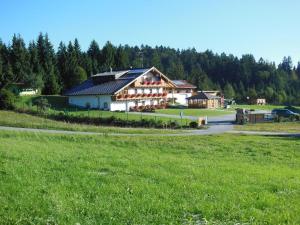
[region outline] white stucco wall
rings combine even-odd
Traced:
[[[111,96],[109,95],[103,95],[99,96],[69,96],[69,98],[68,100],[70,105],[73,105],[81,107],[86,107],[86,105],[88,102],[91,106],[91,108],[95,108],[106,109],[110,110],[111,104]],[[105,108],[105,105],[107,105],[107,108]]]
[[[185,99],[192,96],[192,93],[168,93],[167,98],[176,98],[176,103],[178,103],[182,105],[187,105],[188,103],[189,102]]]
[[[23,90],[18,94],[21,96],[25,96],[34,95],[38,94],[38,89],[25,89],[27,90]]]

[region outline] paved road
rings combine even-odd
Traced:
[[[204,130],[184,130],[178,133],[162,134],[136,134],[114,133],[104,133],[88,132],[74,131],[58,130],[38,129],[30,128],[26,128],[10,127],[0,126],[0,130],[10,131],[27,132],[49,133],[54,134],[86,135],[109,136],[185,136],[208,135],[215,135],[225,133],[239,134],[252,135],[276,136],[283,136],[300,137],[300,133],[295,133],[275,132],[241,131],[237,131],[233,130],[233,124],[224,122],[225,123],[220,123],[215,125],[211,125],[208,129]]]
[[[115,133],[107,133],[87,132],[77,131],[57,130],[39,129],[31,128],[26,128],[12,127],[0,126],[0,130],[10,131],[29,132],[49,133],[56,134],[71,134],[88,135],[109,136],[186,136],[201,135],[205,135],[220,134],[229,131],[233,129],[233,125],[231,124],[225,124],[221,125],[215,125],[211,126],[207,129],[199,130],[181,130],[183,131],[178,130],[178,133],[172,133],[158,134],[154,133],[150,134],[137,134]]]

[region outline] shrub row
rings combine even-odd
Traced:
[[[75,115],[69,114],[62,112],[54,114],[49,114],[32,110],[26,109],[19,109],[15,110],[20,113],[24,113],[42,117],[46,117],[48,119],[70,123],[86,124],[91,125],[97,125],[95,126],[103,125],[123,127],[132,127],[155,128],[164,128],[177,129],[182,127],[185,128],[197,128],[198,124],[194,121],[189,124],[189,126],[182,126],[176,121],[164,121],[151,119],[131,120],[127,120],[118,118],[114,116],[102,118],[103,117],[91,117],[80,115]]]

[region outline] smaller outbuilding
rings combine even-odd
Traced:
[[[222,102],[221,97],[203,92],[197,92],[199,93],[195,95],[188,98],[187,99],[189,108],[203,108],[212,109],[222,107]]]
[[[187,105],[187,98],[192,96],[196,91],[196,89],[197,87],[189,83],[185,80],[172,80],[173,83],[175,87],[171,89],[169,89],[167,97],[169,103],[174,104],[176,103],[182,105]]]
[[[257,98],[259,99],[255,99],[254,104],[259,105],[266,105],[266,99],[262,98]]]

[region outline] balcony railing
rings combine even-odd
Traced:
[[[116,100],[122,100],[139,99],[156,98],[164,98],[166,97],[168,93],[166,92],[162,93],[151,93],[145,94],[147,93],[130,94],[121,94],[116,96]]]
[[[146,86],[158,86],[162,84],[162,81],[143,81],[139,83],[141,84],[139,85]]]

